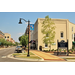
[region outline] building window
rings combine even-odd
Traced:
[[[72,28],[72,33],[73,31],[73,26]]]
[[[6,37],[9,38],[9,36]]]
[[[61,32],[61,38],[63,38],[63,32]]]
[[[6,39],[6,36],[5,37]]]
[[[72,35],[72,41],[73,39],[73,33]]]
[[[48,45],[49,44],[45,43],[45,47],[48,47]]]
[[[50,35],[47,33],[46,36],[47,37]]]

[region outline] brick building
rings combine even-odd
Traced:
[[[4,34],[5,35],[1,30],[0,32],[0,38],[4,38]]]
[[[15,41],[13,39],[12,37],[10,41],[15,44]]]

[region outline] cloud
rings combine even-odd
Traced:
[[[18,35],[23,35],[25,33],[18,33]]]
[[[28,25],[28,22],[26,22],[24,23]],[[31,21],[30,24],[33,24]]]

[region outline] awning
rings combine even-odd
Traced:
[[[72,43],[75,44],[75,42]]]

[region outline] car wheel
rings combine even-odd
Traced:
[[[19,50],[17,50],[17,53],[19,53]]]

